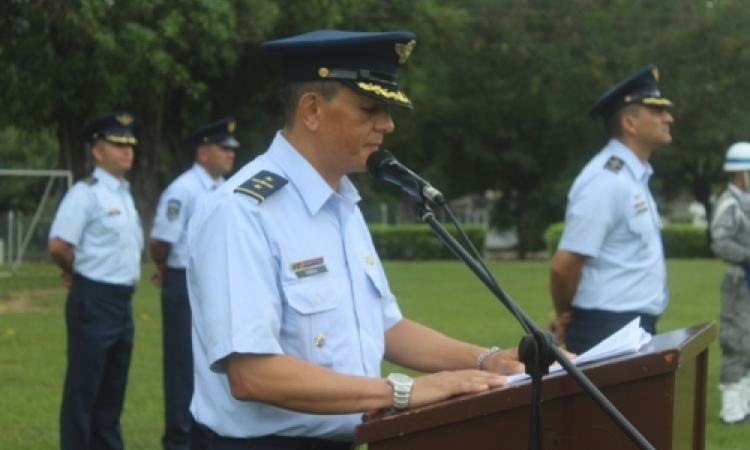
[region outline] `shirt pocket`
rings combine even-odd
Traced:
[[[325,277],[318,280],[313,280],[285,285],[283,289],[288,306],[287,312],[288,316],[284,318],[285,325],[282,330],[282,340],[289,339],[290,347],[301,354],[294,355],[319,365],[333,369],[335,364],[335,358],[348,330],[345,323],[345,314],[340,308],[343,296],[342,289],[347,289],[347,284],[331,277]]]
[[[113,246],[109,248],[123,246],[127,241],[125,233],[127,221],[123,213],[118,214],[102,215],[98,220],[98,225],[92,228],[93,235],[90,237],[95,240],[97,245]]]
[[[640,241],[640,245],[641,249],[646,249],[652,245],[653,227],[648,212],[640,213],[628,219],[628,227],[632,233],[636,235]]]
[[[369,288],[368,292],[377,299],[382,299],[386,297],[388,291],[385,286],[385,281],[383,278],[383,272],[379,270],[373,266],[366,266],[365,269],[366,278],[368,279]]]

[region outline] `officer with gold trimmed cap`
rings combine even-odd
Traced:
[[[133,162],[133,146],[137,143],[133,131],[136,122],[133,114],[125,111],[114,111],[91,120],[82,127],[82,138],[91,149],[96,166],[91,175],[75,184],[62,200],[50,229],[48,248],[53,261],[62,269],[61,277],[64,285],[70,289],[66,303],[67,352],[68,360],[60,417],[60,441],[62,450],[91,448],[94,442],[106,442],[113,448],[123,448],[120,424],[134,335],[131,301],[134,288],[140,277],[140,263],[144,240],[140,219],[132,198],[128,181],[124,177]]]
[[[281,57],[284,124],[267,151],[246,165],[197,207],[188,228],[188,287],[194,326],[195,390],[190,408],[197,420],[213,432],[212,450],[240,448],[269,449],[350,449],[363,412],[394,407],[399,410],[426,405],[461,393],[482,391],[505,382],[498,374],[523,371],[515,350],[489,349],[458,341],[403,318],[358,205],[360,196],[347,174],[366,171],[366,159],[383,145],[385,136],[395,130],[389,107],[411,108],[410,100],[397,86],[398,75],[416,45],[413,32],[361,32],[323,30],[263,43],[263,50]],[[413,379],[402,373],[381,377],[380,368],[384,356],[404,366],[427,372],[443,372]]]
[[[313,32],[288,38],[265,42],[260,46],[266,52],[281,56],[282,60],[283,79],[289,81],[338,81],[355,91],[390,104],[411,109],[411,100],[397,88],[398,69],[406,63],[416,44],[416,35],[407,31],[365,33],[334,30],[320,30]]]
[[[185,139],[190,147],[195,148],[204,144],[216,144],[225,149],[232,151],[240,147],[234,136],[236,125],[236,121],[234,117],[227,117],[215,121],[201,127],[189,133]]]
[[[170,183],[160,197],[149,239],[150,254],[155,264],[155,269],[150,278],[152,283],[161,290],[163,343],[163,382],[165,410],[164,432],[161,443],[165,450],[205,449],[210,438],[199,425],[195,424],[189,409],[193,391],[193,356],[191,338],[191,314],[187,290],[186,270],[188,257],[187,238],[188,224],[198,202],[201,198],[217,189],[225,181],[224,176],[232,170],[236,148],[240,147],[235,137],[236,121],[234,117],[226,117],[202,126],[188,134],[185,138],[188,146],[194,150],[194,165]]]
[[[669,110],[675,105],[662,96],[658,86],[659,76],[656,66],[650,63],[611,87],[594,103],[589,112],[590,117],[602,117],[609,134],[609,142],[586,166],[576,179],[569,192],[564,231],[551,265],[550,288],[556,315],[548,326],[572,353],[583,353],[637,317],[647,333],[655,334],[657,318],[664,312],[668,302],[666,271],[657,207],[647,183],[654,172],[648,160],[654,150],[671,142],[670,126],[674,120]]]
[[[98,140],[103,140],[118,145],[132,146],[137,144],[133,131],[136,123],[134,115],[126,111],[113,111],[96,118],[85,124],[82,130],[82,137],[85,143],[92,143]]]

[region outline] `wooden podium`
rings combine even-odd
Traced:
[[[582,365],[580,369],[643,436],[657,450],[703,450],[705,442],[705,418],[708,348],[716,336],[716,324],[711,322],[657,335],[637,353]],[[387,416],[367,419],[355,429],[356,444],[368,444],[368,450],[431,450],[452,449],[467,450],[528,449],[531,382],[527,380],[485,393],[458,397],[438,404]],[[543,446],[544,450],[638,449],[620,428],[580,387],[568,374],[563,371],[546,376],[542,386]]]

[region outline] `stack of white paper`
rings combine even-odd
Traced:
[[[573,359],[572,363],[576,365],[599,360],[630,353],[634,353],[651,340],[651,335],[640,327],[640,318],[638,317],[628,324],[586,352]],[[530,378],[529,374],[521,374],[508,376],[507,383],[511,383]],[[563,370],[559,363],[555,363],[550,368],[549,372],[552,373]]]

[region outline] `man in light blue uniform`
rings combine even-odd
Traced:
[[[165,407],[165,429],[161,444],[165,450],[194,450],[208,448],[208,437],[202,427],[195,425],[189,407],[193,392],[193,362],[191,338],[191,314],[187,291],[186,272],[188,255],[187,242],[188,221],[193,214],[197,200],[220,186],[224,181],[223,175],[231,171],[234,159],[234,150],[240,145],[234,137],[236,122],[232,116],[211,123],[191,132],[186,138],[186,142],[195,152],[195,162],[193,166],[171,183],[161,195],[150,236],[149,245],[152,258],[157,265],[150,279],[154,285],[161,288],[163,341],[163,383]]]
[[[94,119],[83,127],[83,140],[90,146],[97,165],[91,176],[75,184],[65,196],[57,212],[49,234],[48,248],[53,260],[62,270],[63,284],[70,289],[66,303],[67,349],[68,362],[60,416],[60,438],[62,450],[101,449],[123,449],[123,443],[119,421],[122,412],[134,337],[131,298],[140,276],[140,263],[144,237],[140,219],[124,176],[132,164],[135,139],[133,132],[135,120],[132,114],[122,111],[115,111]]]
[[[673,106],[672,102],[662,97],[657,87],[658,75],[656,67],[651,63],[621,81],[602,96],[590,110],[590,116],[602,116],[611,138],[606,147],[589,162],[575,181],[569,193],[564,232],[551,264],[550,285],[556,316],[550,323],[550,328],[572,353],[583,353],[636,317],[641,317],[641,325],[647,332],[655,334],[657,317],[665,310],[668,300],[665,260],[660,230],[660,219],[648,183],[653,171],[648,159],[654,150],[671,142],[669,126],[674,120],[666,108]]]
[[[385,135],[394,130],[388,106],[412,108],[408,98],[396,87],[397,69],[406,61],[416,42],[412,32],[365,33],[324,30],[264,43],[263,50],[282,56],[284,123],[267,152],[250,162],[216,192],[201,202],[189,226],[188,290],[194,318],[193,335],[196,382],[191,412],[214,433],[210,449],[349,449],[363,412],[393,407],[400,409],[425,405],[462,393],[481,392],[505,382],[499,374],[523,371],[515,350],[487,349],[458,341],[402,317],[357,204],[361,197],[346,175],[365,171],[367,157],[379,149]],[[412,379],[400,373],[381,378],[380,368],[383,358],[423,372],[441,372]]]

